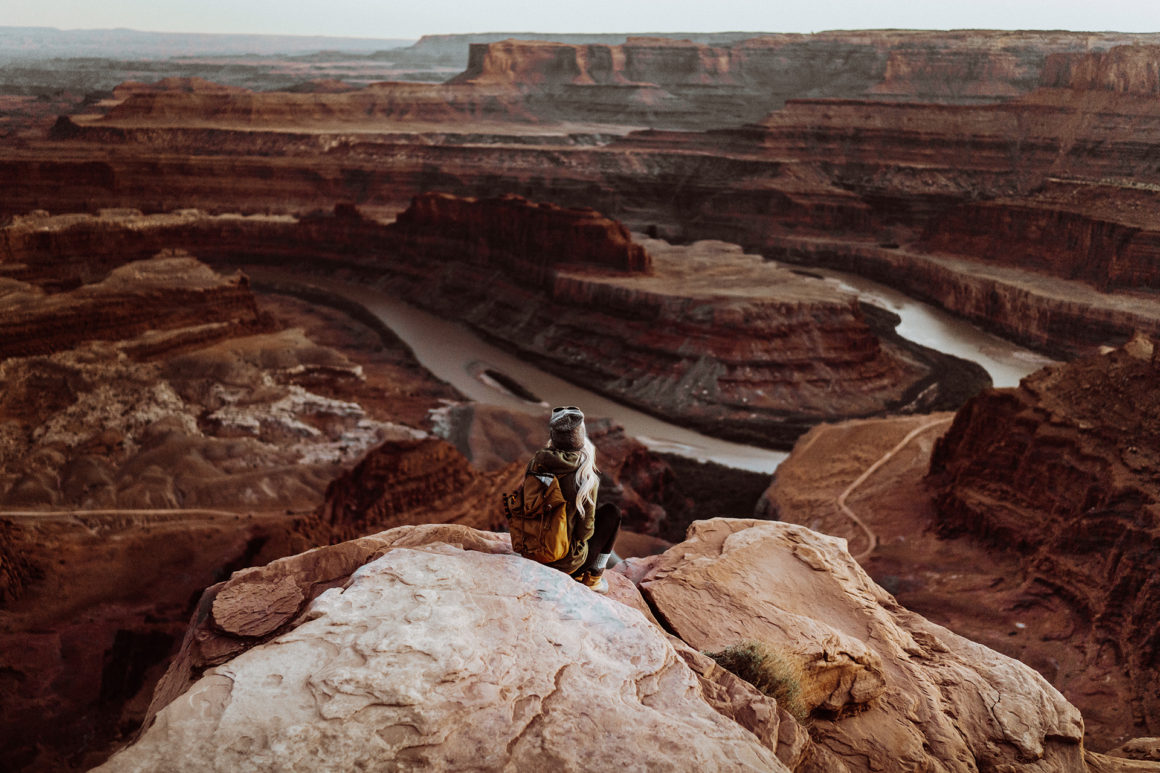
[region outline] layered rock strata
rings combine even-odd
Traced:
[[[116,269],[100,282],[83,286],[72,291],[50,294],[33,285],[7,280],[0,287],[3,309],[0,313],[0,359],[48,354],[73,348],[86,341],[131,339],[148,332],[155,334],[177,328],[196,328],[195,338],[206,341],[261,331],[263,325],[245,276],[222,277],[194,259],[176,257],[130,263]]]
[[[1160,587],[1156,579],[1156,557],[1160,548],[1160,495],[1155,474],[1160,465],[1160,404],[1155,386],[1158,372],[1154,343],[1138,337],[1125,348],[1043,370],[1023,380],[1018,389],[988,391],[966,404],[931,458],[931,480],[938,488],[938,529],[944,534],[968,534],[996,548],[1014,551],[1027,574],[1029,593],[1061,600],[1084,627],[1077,633],[1124,668],[1132,684],[1132,714],[1154,734],[1160,714],[1156,665],[1160,656],[1160,626],[1155,615],[1160,607]]]
[[[49,294],[31,286],[10,282],[4,319],[8,332],[2,344],[0,415],[0,502],[9,507],[156,508],[225,506],[293,507],[315,502],[337,469],[387,437],[410,437],[417,431],[370,417],[359,404],[311,391],[325,384],[357,384],[365,378],[359,366],[336,351],[315,345],[298,330],[260,331],[259,314],[244,277],[225,279],[194,259],[185,257],[127,263],[99,282],[72,291]]]
[[[1154,96],[1160,92],[1160,73],[1155,65],[1160,52],[1160,46],[1142,44],[1116,46],[1108,50],[1091,53],[1054,53],[1047,57],[1040,79],[1041,85],[1052,88],[1111,91],[1118,93],[1145,96]]]
[[[111,258],[178,245],[224,260],[299,261],[315,270],[331,262],[353,270],[416,303],[460,319],[564,377],[651,412],[714,434],[775,447],[787,445],[807,426],[822,420],[887,411],[917,411],[954,406],[986,381],[981,370],[896,339],[885,316],[868,317],[852,296],[836,295],[831,287],[715,242],[682,248],[650,241],[652,255],[630,239],[624,227],[593,212],[532,203],[517,197],[475,200],[426,193],[393,223],[386,226],[341,206],[334,217],[282,218],[207,217],[188,212],[146,218],[130,217],[122,226],[114,217],[23,220],[7,229],[8,251],[27,265],[49,264],[52,254],[83,244],[97,251],[98,234],[109,237],[101,253]]]
[[[109,111],[107,118],[114,125],[190,125],[208,127],[236,126],[243,124],[277,127],[289,124],[331,128],[342,127],[364,128],[382,123],[423,124],[462,124],[470,122],[536,123],[538,119],[527,107],[519,91],[509,87],[486,88],[399,82],[372,84],[354,91],[264,92],[217,90],[136,92]]]
[[[378,764],[436,767],[469,763],[481,768],[590,765],[591,754],[613,764],[721,770],[867,771],[904,761],[956,771],[998,766],[1013,770],[1095,771],[1085,759],[1080,715],[1031,670],[904,611],[858,570],[839,542],[784,524],[717,520],[698,524],[687,543],[611,576],[611,594],[601,598],[556,571],[511,555],[506,538],[455,526],[404,527],[243,571],[206,592],[177,659],[158,688],[141,740],[109,760],[100,770],[145,770],[181,761],[210,769],[256,759],[275,767],[317,752],[318,735],[329,738],[327,759],[349,765],[373,755]],[[779,706],[689,648],[693,640],[732,641],[736,637],[756,638],[809,664],[801,679],[816,713],[807,731]],[[628,576],[637,580],[683,640],[657,628]],[[697,593],[714,595],[710,629],[687,614]],[[750,574],[775,564],[756,592]],[[826,712],[853,702],[863,701],[861,712]],[[465,706],[473,712],[471,723],[458,720]]]
[[[861,566],[906,608],[953,631],[1033,667],[1084,714],[1086,748],[1104,751],[1149,731],[1143,718],[1133,709],[1134,681],[1124,663],[1107,656],[1107,647],[1091,635],[1090,620],[1061,599],[1043,592],[1017,552],[1000,550],[967,534],[950,537],[937,531],[936,493],[926,480],[935,443],[951,427],[953,413],[933,416],[895,417],[820,425],[803,437],[777,471],[758,508],[761,516],[802,525],[845,540]]]
[[[382,132],[296,132],[294,120],[230,131],[192,128],[175,118],[173,127],[64,125],[44,148],[14,151],[3,164],[11,184],[0,196],[0,209],[17,213],[39,206],[72,209],[121,204],[168,210],[186,206],[307,213],[321,200],[345,199],[386,211],[401,208],[416,191],[435,188],[470,194],[509,191],[570,205],[594,206],[642,228],[686,239],[721,238],[781,259],[813,259],[877,276],[1037,346],[1074,351],[1094,343],[1126,341],[1141,315],[1116,309],[1125,291],[1158,287],[1155,262],[1160,225],[1154,218],[1160,163],[1152,151],[1160,132],[1154,100],[1147,98],[1146,53],[1115,49],[1059,61],[1043,71],[1043,88],[997,105],[931,104],[897,101],[793,99],[757,126],[702,132],[644,132],[597,147],[577,144],[608,140],[555,128],[538,137],[500,129],[485,138],[477,125],[456,139],[446,126],[435,136]],[[587,88],[550,63],[571,49],[553,44],[526,50],[514,43],[495,48],[495,66],[482,63],[464,80],[531,81],[566,90]],[[986,283],[1021,309],[985,301],[990,289],[964,290],[976,262],[1019,274]],[[644,41],[639,51],[652,55],[700,57],[696,49]],[[1072,282],[1056,299],[1033,291],[1036,281],[1047,275]],[[941,55],[919,38],[911,38],[920,61]],[[593,60],[587,59],[580,81],[621,78],[592,74]],[[1027,76],[1040,65],[994,65]],[[893,267],[922,260],[919,275]],[[986,49],[987,34],[959,43]],[[967,261],[966,272],[947,271],[945,262]],[[114,158],[103,152],[107,142],[127,150]],[[1112,297],[1085,298],[1087,285]],[[906,83],[905,66],[896,64],[897,84]],[[671,78],[700,78],[695,67]],[[899,247],[908,253],[894,258],[879,253]],[[825,249],[812,248],[810,239],[828,239]],[[1050,34],[1041,52],[1057,52]],[[1020,316],[1033,320],[1033,329],[1022,330]],[[463,83],[455,88],[501,88]]]
[[[475,263],[494,268],[544,288],[550,288],[555,281],[553,268],[572,263],[619,273],[650,273],[651,258],[644,248],[634,242],[625,226],[591,209],[568,209],[511,196],[481,201],[443,194],[427,194],[415,198],[409,208],[398,216],[391,230],[400,247],[410,253],[422,252],[428,260],[442,258]]]
[[[108,115],[110,121],[126,124],[277,125],[289,120],[326,125],[368,123],[368,117],[400,123],[467,121],[576,122],[687,128],[753,122],[795,97],[854,97],[874,95],[950,103],[967,103],[1009,99],[1034,89],[1052,55],[1068,56],[1127,43],[1156,42],[1155,36],[981,31],[955,32],[882,31],[862,33],[829,32],[816,35],[774,35],[694,40],[665,37],[630,37],[620,42],[497,39],[468,43],[467,69],[443,84],[388,82],[345,93],[288,94],[246,93],[187,82],[150,90],[137,86],[119,89],[125,101]]]

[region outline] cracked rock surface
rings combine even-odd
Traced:
[[[625,568],[672,631],[695,649],[714,651],[745,640],[760,640],[802,666],[803,700],[815,715],[809,733],[816,743],[842,760],[851,771],[888,770],[970,771],[989,770],[1083,771],[1081,714],[1032,668],[959,636],[899,606],[893,597],[873,582],[846,551],[845,541],[790,524],[747,520],[717,519],[693,523],[687,540],[659,556]]]
[[[206,672],[190,689],[160,711],[139,742],[113,757],[100,771],[207,770],[507,770],[788,771],[770,747],[777,737],[776,707],[765,705],[762,739],[718,711],[702,691],[702,680],[661,630],[633,608],[594,593],[560,573],[488,545],[476,550],[441,541],[408,545],[406,540],[379,547],[383,554],[358,568],[343,586],[326,589],[308,605],[289,630]],[[621,576],[613,578],[620,594],[633,592]],[[436,537],[473,530],[443,526]],[[750,690],[750,702],[767,700]]]
[[[1084,750],[1081,714],[1031,668],[954,634],[902,608],[852,561],[843,541],[787,523],[715,518],[694,523],[687,540],[659,556],[627,560],[608,574],[610,593],[597,595],[565,575],[512,554],[507,536],[451,524],[400,527],[240,571],[205,593],[179,655],[160,683],[141,737],[98,769],[104,773],[159,770],[754,771],[837,773],[902,770],[1027,773],[1146,770],[1153,763],[1113,759]],[[811,717],[804,723],[702,653],[752,639],[802,665],[803,698]]]

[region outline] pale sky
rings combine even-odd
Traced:
[[[424,34],[499,31],[548,32],[660,32],[733,31],[808,32],[832,29],[898,28],[929,29],[969,28],[1107,30],[1130,32],[1160,32],[1160,0],[569,0],[560,3],[555,0],[0,0],[0,26],[46,26],[67,29],[128,28],[153,31],[251,33],[389,38],[416,38]]]

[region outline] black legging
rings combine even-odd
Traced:
[[[600,506],[596,509],[594,516],[594,529],[592,537],[588,541],[588,556],[584,565],[576,571],[576,575],[592,568],[598,555],[611,553],[618,533],[621,521],[621,513],[617,505],[608,503]]]

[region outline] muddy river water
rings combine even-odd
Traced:
[[[246,269],[255,279],[310,284],[364,305],[408,344],[423,365],[472,400],[528,412],[542,412],[546,405],[579,405],[589,415],[610,417],[652,449],[759,472],[771,472],[789,454],[716,439],[675,425],[616,402],[550,374],[489,343],[463,325],[431,314],[375,289],[352,283],[261,268]],[[900,315],[902,321],[897,331],[904,337],[934,349],[979,363],[989,372],[996,386],[1014,386],[1025,375],[1051,362],[1050,359],[986,333],[952,315],[862,278],[818,270],[826,282]],[[521,398],[487,375],[489,371],[501,373],[543,400],[535,404]]]

